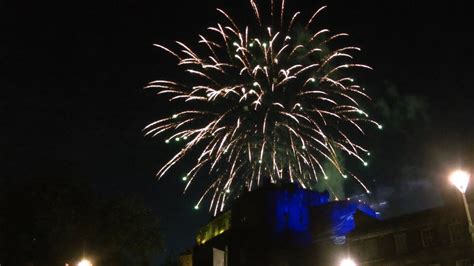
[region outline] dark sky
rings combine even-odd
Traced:
[[[0,76],[0,107],[2,118],[0,145],[1,175],[10,178],[37,177],[51,175],[86,178],[103,193],[118,191],[141,194],[162,219],[168,248],[176,252],[192,245],[195,232],[209,217],[204,210],[197,212],[192,209],[198,190],[182,196],[183,183],[171,177],[157,183],[153,174],[170,154],[171,149],[159,140],[144,139],[141,129],[148,123],[161,116],[170,106],[160,98],[142,89],[145,84],[154,79],[174,76],[173,60],[166,54],[151,45],[156,42],[169,45],[174,39],[190,43],[218,18],[215,7],[223,7],[242,19],[250,19],[248,0],[216,1],[103,0],[99,1],[12,1],[0,1],[0,62],[2,69]],[[390,80],[406,93],[422,96],[428,101],[433,122],[433,143],[438,141],[452,147],[474,147],[472,142],[474,129],[472,104],[474,99],[472,80],[474,76],[472,30],[471,22],[474,15],[473,1],[450,1],[423,3],[419,1],[338,1],[330,1],[323,20],[327,27],[351,33],[353,42],[361,47],[363,62],[375,67],[371,79]],[[325,3],[321,1],[288,1],[290,10],[296,8],[309,13]]]

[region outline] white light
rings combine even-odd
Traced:
[[[462,193],[465,193],[469,182],[470,176],[471,175],[467,172],[462,170],[456,170],[450,175],[449,179],[452,184]]]
[[[82,259],[78,264],[78,266],[92,266],[92,263],[86,259]]]
[[[346,258],[342,260],[340,264],[340,266],[357,266],[355,262],[351,259],[350,258]]]

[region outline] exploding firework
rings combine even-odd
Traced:
[[[177,58],[178,64],[187,74],[186,82],[163,80],[152,81],[147,87],[158,89],[158,94],[166,94],[170,100],[177,103],[178,112],[148,125],[145,130],[147,136],[166,135],[166,143],[173,141],[183,141],[183,147],[157,173],[158,178],[164,176],[171,167],[188,156],[196,161],[183,178],[187,189],[201,171],[206,171],[213,179],[196,206],[208,195],[211,199],[210,208],[216,212],[223,209],[226,202],[244,191],[253,189],[265,182],[278,183],[295,182],[304,188],[309,188],[332,177],[326,176],[324,164],[330,163],[341,177],[355,179],[369,193],[364,183],[341,163],[341,155],[358,159],[362,165],[368,165],[363,156],[368,155],[368,151],[350,139],[355,130],[363,134],[364,124],[374,124],[381,129],[381,125],[368,118],[368,114],[361,109],[359,102],[361,98],[369,98],[351,75],[359,68],[371,69],[367,66],[354,61],[352,54],[361,50],[353,46],[333,47],[339,38],[346,37],[345,33],[331,34],[328,29],[313,29],[317,16],[325,7],[320,8],[307,20],[300,20],[300,11],[286,17],[285,0],[277,3],[272,0],[268,14],[262,13],[255,1],[250,1],[256,24],[240,27],[230,15],[221,9],[216,9],[223,17],[224,22],[208,28],[210,37],[200,36],[196,49],[177,41],[178,52],[156,43],[155,45]]]

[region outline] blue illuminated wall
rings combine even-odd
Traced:
[[[321,193],[300,189],[302,188],[296,188],[291,190],[285,190],[275,191],[273,197],[275,208],[275,213],[274,228],[275,232],[291,231],[296,232],[306,232],[309,228],[309,208],[323,205],[329,202],[329,193]]]
[[[286,236],[285,241],[289,241],[300,244],[307,244],[311,243],[315,230],[327,230],[336,244],[340,244],[344,242],[345,236],[355,228],[354,214],[359,211],[371,217],[376,218],[376,214],[368,205],[355,201],[343,201],[329,202],[329,193],[325,192],[321,193],[294,187],[293,188],[281,189],[271,191],[268,195],[270,207],[270,217],[271,228],[274,234]]]

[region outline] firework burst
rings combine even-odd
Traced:
[[[369,152],[349,138],[357,131],[363,134],[364,124],[373,124],[381,128],[380,124],[370,119],[360,107],[359,102],[361,98],[369,98],[362,87],[357,84],[351,75],[358,68],[371,69],[367,66],[353,61],[353,53],[361,50],[353,46],[344,46],[331,49],[339,38],[348,36],[344,33],[333,34],[327,29],[313,29],[317,16],[325,7],[320,8],[307,20],[300,19],[300,11],[288,17],[285,11],[285,0],[277,3],[272,0],[268,14],[262,12],[256,2],[250,1],[256,21],[254,25],[241,26],[225,11],[216,9],[223,17],[224,22],[208,28],[210,37],[199,35],[198,47],[194,48],[177,41],[178,50],[155,44],[178,59],[178,64],[187,74],[186,82],[159,80],[152,81],[147,87],[158,89],[158,94],[166,94],[169,100],[175,102],[179,112],[147,125],[144,134],[152,136],[165,135],[167,144],[171,140],[184,141],[183,147],[157,173],[158,178],[164,176],[170,168],[186,157],[190,157],[193,150],[199,153],[183,180],[187,182],[185,191],[200,172],[205,171],[212,177],[212,181],[195,207],[208,195],[211,199],[210,210],[218,211],[223,209],[226,202],[246,190],[251,190],[266,182],[276,183],[295,182],[304,188],[308,188],[331,177],[326,176],[323,164],[329,162],[343,178],[354,178],[369,193],[362,181],[344,167],[340,160],[340,153],[356,159],[365,165],[364,157]]]

